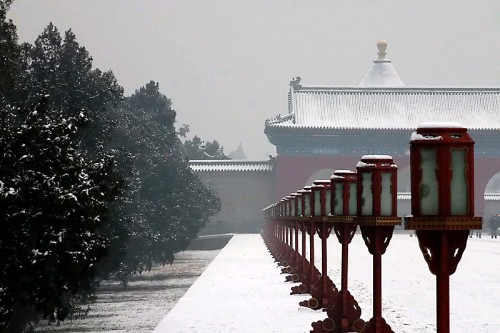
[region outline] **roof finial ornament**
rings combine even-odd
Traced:
[[[378,53],[378,59],[376,60],[382,61],[387,60],[385,57],[387,53],[385,52],[387,47],[387,41],[385,40],[381,40],[377,42],[377,46],[378,50],[377,55]]]
[[[297,77],[292,79],[290,82],[290,87],[293,89],[297,89],[301,87],[300,83],[301,79],[300,75],[299,77],[298,75]]]
[[[378,53],[378,57],[373,62],[369,70],[365,75],[359,85],[361,87],[400,87],[404,86],[404,84],[399,77],[392,64],[390,60],[386,56],[387,40],[381,40],[377,42]]]

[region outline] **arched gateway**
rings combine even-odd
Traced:
[[[411,134],[421,122],[454,122],[466,126],[475,143],[475,209],[477,215],[500,213],[500,200],[489,200],[498,197],[493,193],[485,193],[488,182],[500,171],[500,88],[436,87],[413,87],[404,85],[386,54],[387,43],[382,41],[377,44],[378,54],[359,86],[302,86],[300,77],[291,80],[288,96],[288,114],[265,121],[265,133],[272,144],[276,146],[277,154],[273,167],[274,186],[273,191],[275,201],[306,185],[310,185],[311,179],[327,170],[344,169],[354,169],[361,156],[368,154],[390,154],[398,166],[399,215],[409,214],[409,141]],[[485,197],[489,202],[485,213]]]

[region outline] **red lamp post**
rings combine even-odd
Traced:
[[[356,220],[360,227],[364,241],[369,251],[373,256],[373,316],[361,332],[368,333],[394,333],[382,316],[382,265],[381,258],[388,246],[394,230],[394,226],[400,224],[401,220],[397,216],[397,168],[391,156],[383,155],[365,155],[357,165],[357,215]]]
[[[274,205],[273,204],[263,209],[263,212],[265,220],[262,235],[266,245],[273,256],[274,256],[275,243],[276,239],[275,228]]]
[[[281,228],[281,224],[278,203],[274,203],[276,204],[271,205],[269,209],[269,214],[267,222],[269,224],[268,228],[269,230],[269,234],[273,234],[268,242],[268,247],[270,251],[276,262],[283,260],[281,258],[282,254],[280,253],[283,243]]]
[[[283,199],[278,202],[271,205],[264,209],[266,220],[265,228],[263,233],[263,237],[271,254],[279,265],[285,264],[284,258],[284,254],[288,246],[285,240],[284,209],[285,200]]]
[[[341,288],[341,289],[331,305],[327,310],[328,317],[325,320],[313,323],[313,332],[328,332],[343,333],[353,331],[359,332],[365,326],[364,321],[360,318],[361,314],[361,310],[357,302],[348,290],[348,246],[354,236],[357,226],[354,222],[354,218],[357,210],[356,190],[357,186],[357,173],[349,170],[336,170],[331,179],[331,184],[332,190],[331,203],[333,228],[338,239],[342,246]]]
[[[312,208],[311,205],[311,186],[305,186],[303,190],[302,197],[302,213],[300,222],[300,226],[302,239],[302,251],[301,255],[302,263],[302,270],[300,278],[302,282],[308,271],[309,262],[307,259],[307,252],[306,254],[307,249],[306,245],[307,233],[307,229],[306,224],[308,224],[311,217]],[[299,292],[304,294],[305,289]]]
[[[295,265],[294,233],[295,223],[298,217],[297,212],[298,193],[293,193],[289,195],[289,205],[290,213],[283,222],[286,230],[285,232],[285,236],[288,245],[287,250],[284,255],[285,261],[285,267],[282,271],[282,273],[292,273]],[[296,244],[296,238],[295,240],[295,246]]]
[[[450,329],[449,310],[449,275],[454,273],[465,249],[470,230],[482,228],[482,218],[474,216],[474,169],[473,148],[474,142],[465,128],[457,124],[449,123],[422,123],[411,136],[410,147],[411,187],[412,192],[411,203],[412,216],[407,219],[406,229],[416,230],[420,248],[432,274],[436,275],[437,321],[437,333],[449,333]]]
[[[311,187],[311,195],[310,199],[311,211],[311,218],[307,227],[307,231],[309,235],[309,262],[308,279],[309,285],[307,290],[311,295],[314,287],[318,282],[321,275],[315,264],[315,255],[314,242],[316,230],[316,217],[321,217],[321,193],[323,189],[323,186],[319,184],[313,184]]]
[[[278,236],[280,240],[280,247],[275,258],[278,263],[278,265],[283,266],[288,266],[288,261],[287,263],[286,255],[289,250],[289,240],[287,230],[287,219],[288,217],[286,211],[286,207],[289,200],[289,196],[276,203],[277,207],[277,215],[278,221],[277,219]]]
[[[294,238],[293,242],[296,248],[291,247],[290,258],[291,266],[292,270],[292,274],[287,276],[285,280],[286,282],[289,281],[295,282],[299,281],[300,274],[302,273],[302,258],[300,254],[299,247],[299,237],[298,233],[300,229],[300,219],[303,213],[303,198],[302,198],[304,190],[299,190],[293,194],[294,209],[294,213],[293,220],[290,221],[291,231],[290,237],[292,237],[292,230],[294,233]]]
[[[306,245],[307,225],[309,224],[311,216],[311,186],[305,186],[302,190],[296,191],[301,194],[300,199],[300,204],[301,210],[299,219],[296,221],[297,227],[301,232],[301,253],[297,252],[298,255],[297,260],[297,270],[294,269],[294,275],[292,280],[295,282],[303,282],[298,286],[291,287],[291,294],[300,294],[307,293],[307,287],[304,283],[307,278],[309,270],[309,263],[306,254]]]
[[[315,180],[312,189],[312,200],[314,208],[314,217],[311,219],[317,233],[321,240],[321,253],[322,261],[320,278],[313,284],[311,292],[311,298],[307,301],[300,302],[300,306],[306,306],[316,310],[323,308],[327,308],[332,302],[337,295],[338,291],[335,285],[328,275],[327,268],[327,241],[334,224],[330,221],[331,217],[331,180]],[[311,254],[311,262],[313,262],[313,254]],[[318,271],[313,274],[318,274]]]

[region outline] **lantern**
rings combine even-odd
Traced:
[[[387,155],[366,155],[361,158],[357,165],[358,184],[357,189],[357,216],[397,216],[397,167],[393,162],[392,157]]]
[[[354,216],[357,212],[357,199],[356,201],[357,193],[357,173],[349,170],[336,170],[331,178],[331,211],[332,215],[341,216]]]
[[[357,210],[357,173],[349,170],[336,170],[331,178],[331,214],[328,218],[332,225],[338,240],[342,244],[341,275],[341,289],[333,299],[328,302],[329,306],[327,310],[328,318],[321,322],[317,322],[312,324],[315,331],[321,327],[325,327],[325,323],[328,323],[328,331],[333,331],[333,327],[337,327],[336,332],[347,332],[354,328],[357,332],[364,326],[364,322],[360,319],[361,310],[357,302],[348,290],[348,247],[356,231],[357,226],[354,222],[355,215]]]
[[[283,217],[284,215],[284,199],[280,199],[275,205],[276,205],[275,208],[276,208],[275,211],[276,215],[274,216]]]
[[[411,187],[412,195],[411,203],[413,216],[473,216],[474,212],[473,146],[474,142],[467,132],[466,128],[454,123],[425,123],[420,125],[411,137],[410,146]]]
[[[301,216],[304,217],[310,217],[311,215],[312,210],[311,203],[311,186],[305,186],[302,191],[302,204],[303,210]]]
[[[297,211],[296,207],[297,207],[296,193],[291,193],[289,196],[289,217],[293,217],[297,216]]]
[[[282,213],[281,217],[284,218],[286,218],[290,216],[290,198],[291,197],[287,196],[282,199]]]
[[[387,155],[364,155],[357,165],[357,215],[356,220],[360,227],[363,239],[369,251],[373,256],[373,316],[362,331],[367,333],[388,332],[393,332],[382,316],[382,256],[388,247],[395,225],[400,224],[400,220],[397,216],[397,167],[393,162],[392,157]]]
[[[322,216],[322,205],[321,194],[323,187],[322,185],[319,185],[315,183],[311,186],[311,216],[317,217],[318,216]]]
[[[301,217],[303,214],[303,198],[302,200],[304,190],[302,188],[295,193],[296,211],[295,217]]]
[[[271,205],[266,208],[266,215],[267,217],[271,217],[273,218],[278,216],[277,211],[277,205],[276,203]]]
[[[411,203],[412,216],[407,218],[406,229],[415,230],[421,250],[430,270],[436,277],[436,328],[438,333],[450,333],[449,275],[455,272],[465,249],[469,232],[473,229],[480,229],[482,225],[482,217],[474,217],[474,171],[473,148],[474,142],[463,126],[453,123],[425,123],[418,126],[417,130],[411,135],[410,148],[411,188],[412,192]]]
[[[320,194],[315,192],[315,205],[320,205],[321,213],[317,215],[326,216],[331,215],[331,180],[316,180],[312,183],[317,186],[321,186]]]

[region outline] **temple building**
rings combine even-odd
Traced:
[[[228,176],[234,184],[231,199],[222,197],[223,211],[239,211],[228,206],[239,193],[246,198],[270,198],[259,207],[252,207],[247,216],[259,216],[260,210],[269,204],[319,179],[328,179],[335,169],[354,169],[361,156],[369,154],[391,155],[398,166],[398,214],[402,216],[410,214],[409,142],[411,134],[419,124],[426,122],[454,122],[465,126],[474,140],[475,162],[475,214],[484,216],[485,222],[491,215],[500,214],[500,88],[456,87],[417,87],[404,85],[386,54],[387,43],[381,40],[377,44],[378,50],[377,57],[358,86],[302,86],[300,76],[291,81],[288,96],[288,113],[265,121],[264,131],[271,143],[276,146],[276,157],[266,161],[221,161],[211,172],[201,168],[202,161],[191,161],[191,166],[204,181],[209,182],[217,189],[219,181],[231,187]],[[248,187],[235,180],[248,178],[247,172],[253,172],[251,179],[254,186]],[[268,166],[258,172],[245,166],[252,163]],[[236,222],[239,216],[235,215],[231,217],[233,225],[246,222]],[[262,179],[262,186],[256,186],[258,179]],[[261,219],[250,223],[262,223]],[[239,232],[238,227],[231,232]]]

